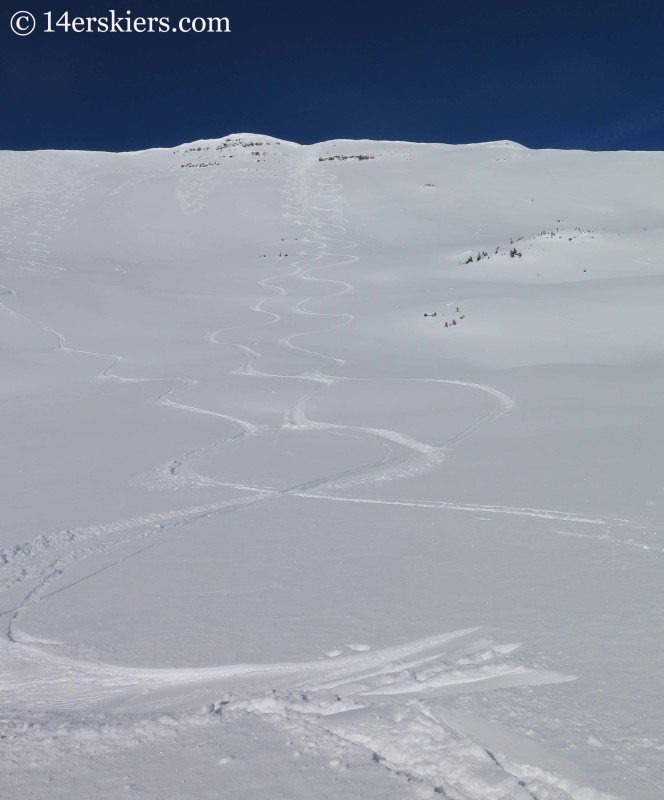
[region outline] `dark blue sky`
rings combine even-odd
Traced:
[[[170,145],[242,131],[260,132],[305,143],[334,138],[393,139],[458,143],[510,138],[530,147],[664,150],[664,2],[659,0],[551,2],[500,0],[492,2],[425,0],[399,4],[374,0],[299,0],[295,2],[232,0],[169,2],[162,0],[71,0],[6,0],[0,13],[0,149],[67,148],[123,150]],[[14,11],[29,9],[43,28],[45,11],[102,17],[112,8],[138,16],[229,16],[231,34],[133,34],[43,33],[18,38],[8,25]]]

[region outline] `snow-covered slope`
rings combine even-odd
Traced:
[[[664,154],[531,151],[509,141],[461,146],[339,140],[306,147],[254,133],[157,150],[118,154],[75,152],[0,153],[1,529],[0,751],[6,796],[132,798],[402,798],[594,800],[608,796],[654,800],[664,792],[664,732],[662,724],[664,553],[662,410],[664,402]]]

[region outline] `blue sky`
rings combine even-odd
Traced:
[[[664,3],[646,0],[590,2],[498,0],[491,2],[426,0],[409,4],[358,0],[270,0],[158,1],[68,0],[7,0],[0,15],[0,149],[53,148],[123,150],[162,146],[243,131],[260,132],[305,143],[334,138],[369,138],[458,143],[510,139],[534,148],[664,149]],[[102,17],[111,8],[137,16],[228,16],[231,34],[86,34],[36,32],[21,38],[12,34],[8,23],[15,10],[31,10],[42,27],[44,11]]]

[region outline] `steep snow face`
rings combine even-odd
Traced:
[[[119,154],[72,152],[0,153],[0,298],[3,522],[0,543],[0,692],[4,784],[13,796],[98,797],[274,797],[600,800],[608,796],[656,800],[664,787],[664,739],[660,708],[664,648],[660,621],[664,590],[662,399],[664,392],[663,154],[531,151],[509,141],[461,146],[341,140],[303,146],[258,134],[235,134],[164,149]]]

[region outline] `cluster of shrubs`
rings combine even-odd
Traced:
[[[215,166],[220,166],[219,162],[188,162],[180,165],[181,168],[201,168]]]
[[[484,258],[489,258],[488,252],[484,251],[480,251],[477,255],[475,260],[478,262]],[[467,264],[472,263],[474,259],[471,254],[464,263]],[[495,251],[498,252],[498,247]]]
[[[457,321],[454,317],[451,322],[445,321],[443,326],[446,328],[452,327],[457,325]],[[433,318],[437,317],[437,312],[433,311],[435,312],[429,313],[425,312],[423,316],[426,318],[429,317]],[[463,320],[466,315],[464,314],[460,314],[459,321]],[[459,313],[460,309],[457,305],[456,312]]]
[[[355,160],[359,161],[370,160],[376,157],[372,155],[334,155],[336,156],[319,157],[319,162],[330,161],[334,161]]]
[[[246,141],[239,139],[229,139],[217,145],[214,149],[218,151],[224,150],[228,148],[240,146],[245,148],[269,146],[272,144],[281,145],[281,142],[272,143],[256,141]],[[212,148],[209,145],[205,146],[192,146],[183,151],[182,154],[197,152],[204,152],[208,151]],[[178,154],[178,151],[173,151],[174,156]],[[251,153],[254,155],[261,154],[259,153]]]
[[[554,230],[549,231],[547,230],[543,230],[537,235],[538,237],[559,238],[564,238],[560,233],[560,229],[558,227]],[[589,229],[583,229],[578,226],[574,228],[574,233],[580,235],[587,234],[592,235],[596,232]],[[571,241],[578,236],[568,236],[568,241]]]
[[[529,238],[535,239],[539,237],[558,238],[562,239],[563,235],[560,232],[560,227],[549,230],[544,229],[534,236]],[[523,240],[527,237],[520,236],[515,238],[510,238],[511,249],[507,253],[512,258],[522,258],[522,253],[514,244]],[[595,231],[588,229],[583,229],[579,226],[575,227],[573,236],[568,236],[568,241],[572,241],[580,235],[589,235],[594,236]],[[469,255],[463,264],[468,264],[490,258],[490,255],[485,251],[479,251],[476,257]],[[497,246],[494,251],[494,255],[499,254],[501,247]],[[558,218],[556,222],[561,223],[564,221]]]
[[[238,140],[230,139],[221,143],[214,148],[217,151],[222,151],[230,148],[239,146],[245,148],[254,147],[269,146],[270,143],[264,142],[247,142],[243,140]],[[199,168],[219,165],[218,161],[214,162],[202,162],[198,163],[192,162],[181,164],[181,168]],[[183,151],[183,154],[192,153],[201,153],[211,150],[210,146],[192,146]],[[259,150],[252,150],[251,155],[257,157],[260,163],[261,158],[267,156],[267,153]],[[234,158],[233,154],[217,156],[219,158]],[[174,155],[179,154],[175,150]],[[274,144],[281,144],[279,141]]]
[[[541,237],[545,237],[554,238],[559,235],[559,228],[555,228],[557,229],[549,231],[545,230],[542,230],[537,236]]]
[[[257,141],[246,141],[239,139],[229,139],[224,142],[216,146],[215,150],[222,150],[227,148],[240,146],[245,148],[252,147],[257,147],[270,146],[272,143]],[[281,145],[281,142],[274,142],[275,145]]]
[[[468,256],[464,264],[468,264],[481,261],[483,259],[488,259],[491,257],[487,251],[480,251],[475,258],[471,255]],[[514,246],[507,252],[511,258],[517,257],[522,258],[522,253]],[[494,255],[499,254],[500,248],[498,245],[494,251]],[[512,239],[509,243],[513,244]]]

